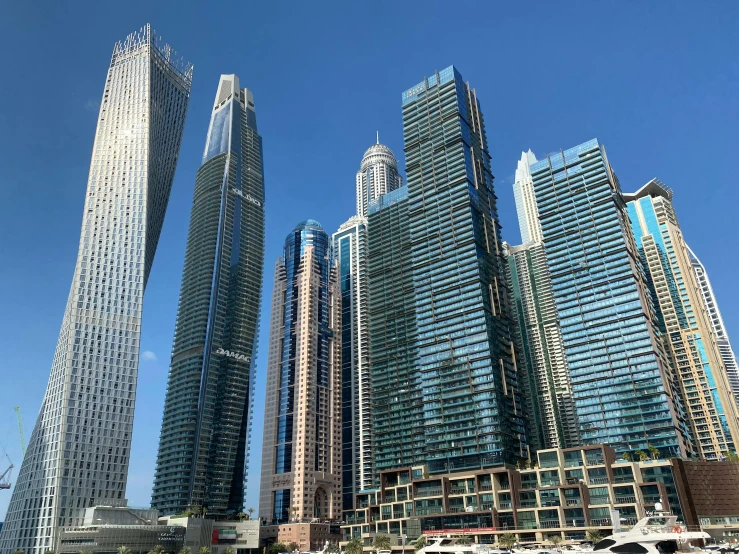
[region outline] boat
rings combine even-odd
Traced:
[[[690,545],[691,541],[705,541],[711,538],[709,534],[702,531],[688,529],[684,524],[678,523],[676,516],[666,512],[655,511],[655,513],[639,520],[634,526],[629,529],[616,532],[595,544],[593,549],[594,553],[639,554],[670,554],[680,551],[690,552],[694,550]]]
[[[487,545],[473,544],[459,542],[460,539],[445,537],[427,537],[427,544],[420,549],[416,551],[416,554],[511,554],[510,551],[492,548]]]

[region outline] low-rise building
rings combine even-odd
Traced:
[[[261,527],[260,537],[264,544],[268,546],[274,543],[281,543],[285,545],[292,543],[297,544],[299,552],[321,551],[327,542],[337,544],[341,541],[341,530],[339,522],[294,522],[278,525],[266,525]]]
[[[733,467],[734,462],[689,462],[673,459],[647,459],[640,461],[616,458],[615,451],[606,444],[574,448],[540,450],[530,467],[504,467],[431,474],[424,465],[381,472],[379,489],[361,492],[355,496],[355,508],[343,512],[342,541],[361,536],[369,543],[375,534],[406,535],[409,542],[421,535],[443,534],[468,535],[477,543],[493,544],[502,533],[514,533],[520,542],[542,542],[556,536],[562,540],[583,541],[589,528],[596,528],[605,534],[611,533],[616,509],[621,525],[633,524],[661,500],[664,509],[675,513],[689,525],[696,525],[701,520],[710,521],[711,504],[707,502],[697,513],[689,491],[701,487],[698,477],[690,479],[686,475],[700,475],[719,484],[721,466],[714,465],[709,475],[688,469],[697,463],[728,464],[725,468]],[[732,500],[728,498],[720,513],[723,518],[739,515],[739,494]],[[739,473],[735,479],[739,488]]]

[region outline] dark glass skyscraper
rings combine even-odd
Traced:
[[[189,505],[202,506],[212,515],[239,512],[243,507],[251,421],[258,320],[262,285],[264,249],[264,192],[261,138],[257,131],[254,101],[251,91],[240,88],[237,75],[222,75],[213,109],[202,165],[197,173],[173,348],[151,506],[166,514],[179,513]]]
[[[677,380],[648,290],[620,187],[601,145],[595,139],[551,156],[530,165],[552,286],[574,397],[582,444],[606,443],[620,451],[646,450],[650,445],[659,448],[664,455],[681,456],[689,449],[688,432]]]
[[[408,209],[407,187],[402,187],[369,202],[368,213],[368,279],[369,285],[368,304],[373,432],[373,452],[376,483],[380,471],[426,462],[420,374],[415,371],[416,343],[416,318]]]
[[[417,371],[421,382],[424,431],[429,471],[434,472],[499,464],[527,454],[522,397],[515,360],[503,250],[483,118],[475,92],[454,67],[448,67],[401,94],[408,194],[408,211],[416,309],[417,341]]]

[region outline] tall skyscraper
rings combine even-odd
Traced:
[[[368,203],[384,194],[402,186],[402,181],[397,168],[397,161],[392,152],[387,146],[380,144],[378,135],[376,144],[372,145],[364,154],[359,170],[356,175],[356,193],[357,215],[366,218],[368,214]]]
[[[355,492],[373,487],[371,406],[368,309],[367,248],[367,219],[359,216],[352,216],[333,236],[334,253],[338,263],[341,311],[342,464],[342,509],[351,509]]]
[[[710,321],[717,339],[718,346],[731,387],[736,400],[739,404],[739,367],[724,324],[715,294],[712,287],[705,267],[688,246],[691,263],[696,276]]]
[[[286,239],[283,256],[276,263],[270,323],[270,336],[263,444],[259,516],[268,523],[278,524],[290,521],[336,520],[341,512],[341,296],[336,265],[332,257],[329,238],[319,223],[313,220],[307,220],[297,225]]]
[[[624,195],[635,240],[656,309],[660,330],[667,340],[679,378],[698,454],[705,459],[718,459],[722,454],[735,451],[735,442],[739,437],[739,415],[718,348],[718,344],[691,261],[691,254],[684,240],[672,203],[673,192],[659,180],[653,179],[634,193]]]
[[[690,447],[678,380],[671,366],[641,265],[618,182],[607,159],[604,148],[595,139],[532,164],[531,171],[546,254],[578,418],[580,438],[584,444],[606,443],[621,451],[658,447],[665,455],[686,455]]]
[[[53,361],[48,385],[16,484],[0,536],[0,552],[7,554],[19,548],[27,554],[53,551],[60,526],[81,525],[86,507],[97,504],[124,505],[138,370],[143,296],[160,234],[175,171],[188,104],[193,67],[185,63],[147,25],[115,45],[102,97],[83,214],[82,231],[73,280]]]
[[[521,363],[525,363],[529,380],[527,400],[527,411],[533,431],[529,440],[536,448],[571,447],[579,445],[577,419],[570,381],[547,263],[543,243],[530,242],[519,246],[508,247],[508,277],[512,300],[512,311],[518,323],[515,334],[522,357]]]
[[[415,367],[417,335],[413,269],[409,220],[407,187],[402,187],[373,200],[369,205],[368,231],[369,325],[373,419],[373,453],[376,477],[375,482],[379,482],[379,471],[426,462],[421,377]]]
[[[182,513],[188,506],[203,506],[209,514],[239,513],[242,509],[246,480],[254,387],[254,374],[264,258],[264,192],[261,138],[258,133],[252,91],[240,87],[237,75],[222,75],[216,94],[201,167],[196,177],[188,238],[151,506],[166,514]]]
[[[430,473],[499,464],[527,454],[523,407],[514,352],[511,317],[505,271],[506,259],[503,251],[485,131],[476,93],[454,67],[447,67],[402,93],[402,106],[412,263],[413,267],[418,348],[416,370],[420,375],[425,440]]]
[[[515,179],[513,187],[519,225],[523,244],[530,242],[543,242],[540,223],[539,224],[535,195],[530,170],[530,166],[538,161],[533,153],[529,148],[528,152],[523,152],[515,173]]]

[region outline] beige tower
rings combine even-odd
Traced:
[[[339,520],[341,513],[341,409],[340,296],[338,288],[338,271],[331,254],[329,237],[317,222],[309,219],[299,224],[287,237],[283,256],[276,264],[271,316],[259,515],[268,524]]]
[[[691,253],[683,237],[672,203],[672,191],[657,179],[653,179],[633,194],[625,194],[629,216],[663,332],[677,370],[697,452],[703,458],[710,460],[720,459],[728,452],[735,452],[739,433],[739,418],[736,403],[730,387],[727,371],[719,350],[718,338],[712,326],[703,298],[700,284],[692,267]]]

